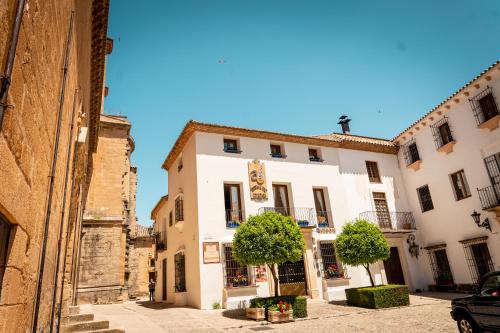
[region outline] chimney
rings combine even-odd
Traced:
[[[345,134],[349,134],[350,132],[349,122],[352,120],[347,117],[349,116],[343,115],[340,118],[339,116],[339,120],[338,124],[341,125],[342,129],[342,132]]]

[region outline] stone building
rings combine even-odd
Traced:
[[[50,324],[56,326],[61,314],[60,307],[67,313],[67,305],[74,301],[73,292],[81,217],[86,200],[98,137],[99,116],[102,110],[105,72],[105,55],[111,51],[112,42],[107,40],[108,0],[34,2],[22,0],[0,0],[0,332],[48,331]]]
[[[126,117],[102,114],[100,122],[99,141],[94,162],[93,174],[83,218],[83,226],[79,267],[78,303],[109,303],[127,300],[130,294],[142,295],[147,286],[149,255],[153,254],[152,246],[153,240],[147,229],[138,225],[135,213],[137,178],[137,169],[131,165],[130,157],[134,149],[134,142],[130,134],[131,125]]]

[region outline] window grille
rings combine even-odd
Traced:
[[[428,185],[425,185],[417,189],[417,191],[419,198],[420,203],[422,212],[425,212],[434,209],[432,198],[430,192]]]
[[[174,258],[175,264],[175,292],[184,292],[186,291],[185,270],[185,256],[184,252],[180,252],[176,254],[175,254]]]
[[[1,297],[3,276],[5,271],[8,259],[7,257],[9,241],[11,229],[11,225],[0,215],[0,295]]]
[[[370,161],[366,161],[366,166],[369,179],[370,182],[375,183],[380,183],[381,181],[377,162]]]
[[[410,165],[415,162],[420,160],[420,158],[417,145],[416,146],[416,142],[414,138],[413,138],[405,144],[403,146],[403,152],[405,161],[407,166]]]
[[[337,259],[336,255],[335,248],[332,241],[320,241],[319,245],[322,261],[323,271],[324,277],[328,279],[331,278],[342,278],[346,277],[344,269]]]
[[[377,218],[378,223],[381,228],[388,228],[388,229],[392,228],[391,218],[389,210],[387,204],[385,193],[381,192],[373,192],[373,196],[374,202]]]
[[[445,116],[440,120],[430,126],[431,128],[435,144],[437,149],[453,141],[455,141],[454,140],[451,129],[449,125],[448,118]]]
[[[486,273],[494,271],[494,267],[487,244],[487,236],[483,237],[460,241],[463,246],[467,262],[472,279],[474,284],[478,284],[481,277]]]
[[[473,112],[476,120],[477,125],[479,125],[494,117],[499,114],[498,107],[490,86],[486,88],[477,95],[469,100]]]
[[[434,278],[437,285],[453,285],[453,277],[447,256],[446,249],[446,244],[442,244],[440,245],[434,246],[426,248],[428,253],[430,263]]]
[[[169,226],[172,226],[173,224],[173,213],[171,210],[169,213]]]
[[[484,158],[485,165],[490,179],[491,185],[477,190],[478,192],[483,209],[490,209],[499,205],[500,205],[500,153],[497,153]]]
[[[183,198],[181,197],[177,197],[175,201],[175,222],[184,221],[183,208]]]
[[[278,269],[279,281],[280,284],[284,284],[305,283],[306,281],[305,274],[305,270],[303,258],[296,262],[287,262],[278,265]]]
[[[240,265],[233,257],[232,252],[232,246],[229,244],[224,245],[225,267],[225,276],[226,286],[232,287],[247,286],[250,284],[250,278],[248,272],[248,267]]]

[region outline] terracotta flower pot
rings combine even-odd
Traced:
[[[257,320],[255,321],[265,320],[265,308],[246,308],[246,317],[250,319]]]

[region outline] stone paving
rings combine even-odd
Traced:
[[[164,303],[152,303],[147,301],[127,302],[122,304],[104,305],[81,305],[82,312],[93,312],[97,320],[104,319],[109,320],[111,327],[125,329],[127,333],[180,332],[248,332],[264,331],[285,332],[297,332],[314,331],[314,333],[325,332],[440,332],[457,332],[456,325],[449,315],[450,309],[450,299],[464,295],[432,293],[424,293],[410,296],[411,305],[407,307],[377,310],[365,309],[346,306],[342,301],[335,304],[319,301],[309,300],[308,311],[310,317],[290,323],[280,324],[257,323],[246,319],[242,311],[208,310],[201,310],[190,308],[173,307]]]

